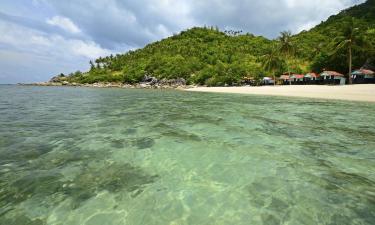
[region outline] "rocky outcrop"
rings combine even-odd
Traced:
[[[83,87],[106,88],[123,88],[154,89],[184,89],[194,87],[192,86],[187,86],[185,80],[181,78],[179,79],[175,79],[165,80],[167,79],[158,80],[153,77],[146,79],[144,81],[140,83],[136,84],[129,84],[109,82],[105,82],[95,83],[89,84],[71,83],[65,80],[64,81],[52,79],[48,82],[44,82],[28,84],[18,84],[25,86],[62,86]],[[53,80],[57,81],[59,82],[54,82]]]
[[[162,85],[177,86],[185,86],[186,84],[186,80],[182,78],[179,78],[175,79],[168,79],[170,80],[164,79],[160,80],[159,84]]]
[[[101,82],[89,84],[84,84],[69,82],[67,77],[62,74],[59,75],[52,78],[47,82],[36,83],[30,84],[18,84],[21,85],[48,86],[78,86],[85,87],[108,88],[129,88],[152,89],[181,89],[190,88],[191,86],[188,87],[186,80],[182,78],[172,79],[163,79],[159,80],[153,76],[145,75],[141,82],[136,84],[129,84],[110,82]]]
[[[156,78],[151,76],[145,75],[143,79],[142,80],[141,84],[145,84],[153,86],[151,85],[155,85],[160,81]]]
[[[168,79],[162,78],[164,79],[159,80],[156,78],[151,76],[145,75],[141,82],[138,86],[142,88],[174,88],[186,86],[187,81],[183,78],[172,79]]]
[[[62,74],[55,76],[51,78],[49,82],[52,83],[63,83],[61,82],[66,81],[67,77],[63,74]]]
[[[16,85],[25,86],[62,86],[62,83],[58,82],[39,82],[37,83],[19,83]]]

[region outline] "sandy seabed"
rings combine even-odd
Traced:
[[[328,86],[322,85],[297,85],[271,86],[249,87],[251,86],[235,87],[199,87],[188,89],[186,91],[201,92],[228,93],[248,94],[277,96],[294,97],[316,98],[354,101],[375,102],[375,84],[362,84],[358,85]]]

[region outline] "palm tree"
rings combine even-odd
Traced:
[[[349,23],[347,23],[344,29],[343,35],[336,38],[337,43],[336,48],[336,50],[342,49],[344,48],[348,50],[348,55],[349,71],[348,76],[349,80],[349,84],[352,84],[351,74],[352,72],[352,51],[354,39],[354,34],[356,29],[354,26],[354,19],[352,18]]]
[[[280,59],[279,51],[278,53],[277,48],[274,47],[269,50],[269,52],[265,55],[264,55],[260,58],[263,69],[272,73],[274,80],[274,85],[276,85],[276,76],[275,74],[277,70],[280,70],[285,62],[281,57]]]
[[[89,64],[90,62],[90,70],[94,70],[95,68],[95,66],[92,60],[90,60]]]
[[[289,61],[290,57],[294,56],[295,54],[295,46],[292,39],[292,33],[289,31],[284,31],[280,33],[280,37],[278,39],[280,43],[280,51],[282,55],[286,58],[286,61]],[[287,64],[287,68],[289,76],[291,75],[291,74],[288,62]],[[291,80],[290,83],[291,85]]]
[[[356,31],[360,30],[359,29],[355,27],[355,23],[354,18],[351,18],[350,21],[345,24],[344,31],[341,36],[336,37],[335,40],[336,44],[336,48],[335,53],[339,50],[344,49],[348,51],[348,67],[349,69],[348,74],[349,84],[352,84],[352,79],[351,75],[352,71],[352,52],[354,48],[361,46],[365,46],[367,45],[366,40],[364,40],[362,36],[358,35],[357,35]]]

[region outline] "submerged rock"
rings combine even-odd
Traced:
[[[21,215],[17,215],[17,214],[13,216],[8,218],[0,218],[0,224],[9,225],[44,225],[48,223],[44,220],[40,219],[32,219],[23,214]]]
[[[153,176],[146,173],[139,168],[126,163],[127,164],[110,164],[101,168],[89,167],[82,171],[70,184],[66,185],[67,187],[65,194],[73,199],[75,203],[79,205],[82,202],[96,195],[96,193],[106,190],[112,192],[126,191],[130,194],[137,190],[141,192],[145,185],[152,183],[159,177],[157,176]]]
[[[134,143],[135,146],[139,149],[144,149],[151,148],[155,143],[155,141],[151,138],[139,138],[141,139],[137,139]]]
[[[122,140],[119,140],[115,139],[117,140],[112,140],[111,143],[111,147],[117,148],[121,149],[125,147],[125,144],[126,142]]]
[[[154,182],[159,177],[156,175],[151,175],[147,173],[140,168],[127,163],[122,164],[110,162],[100,162],[96,156],[95,158],[81,158],[82,162],[81,167],[77,167],[82,169],[76,171],[72,177],[67,177],[60,173],[60,167],[71,167],[70,163],[63,164],[58,163],[57,167],[43,166],[44,163],[51,164],[48,162],[39,161],[40,165],[28,168],[33,172],[17,173],[6,173],[1,176],[0,185],[0,221],[3,216],[7,216],[10,213],[20,204],[31,199],[36,199],[46,207],[52,207],[59,204],[67,199],[71,200],[72,208],[78,208],[84,202],[99,193],[105,191],[116,193],[119,192],[127,192],[131,197],[135,197],[142,193],[145,186]],[[42,169],[46,167],[51,169]]]

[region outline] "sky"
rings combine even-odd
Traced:
[[[60,73],[67,74],[78,70],[85,71],[89,69],[89,61],[98,57],[121,53],[143,47],[149,43],[159,40],[195,26],[217,26],[222,30],[240,30],[269,38],[276,38],[281,31],[289,30],[295,33],[309,29],[344,9],[366,0],[217,0],[48,0],[0,0],[0,83],[24,83],[48,81],[51,77]]]

